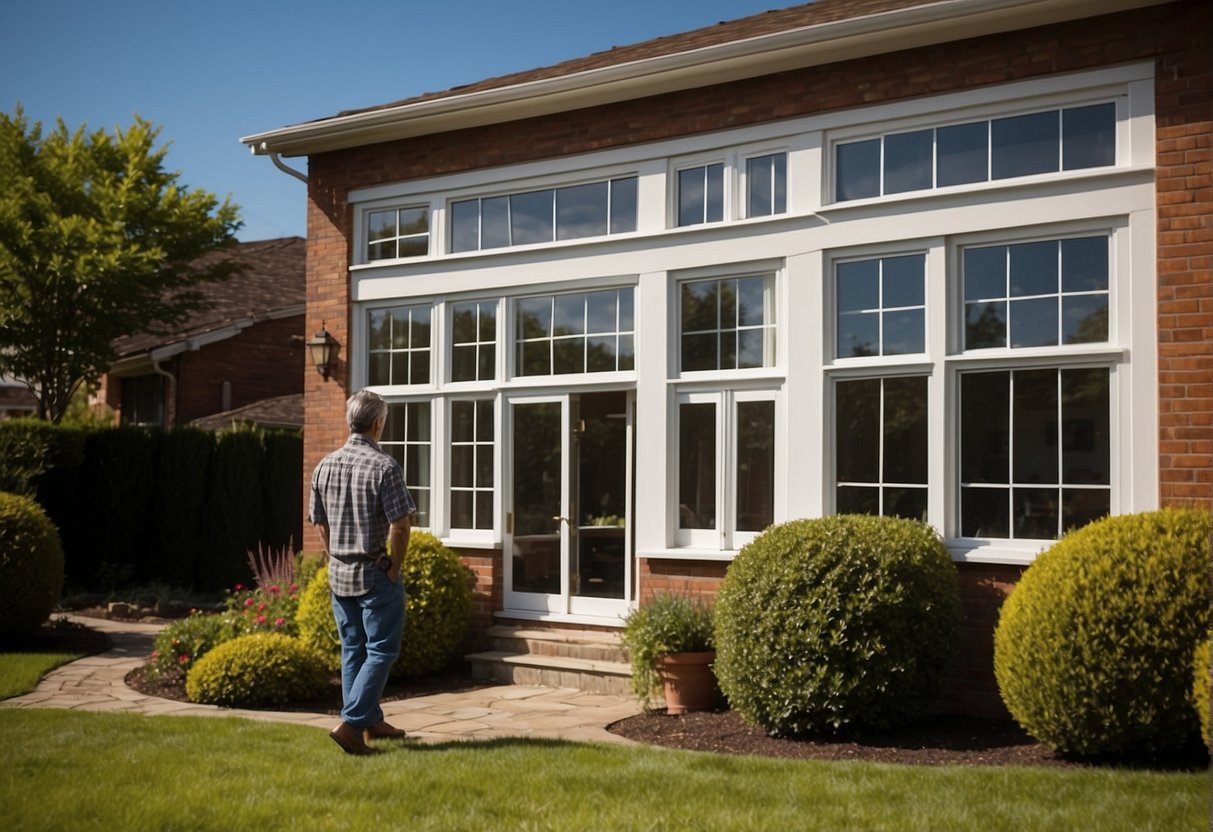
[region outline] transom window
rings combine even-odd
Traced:
[[[371,261],[428,255],[429,238],[429,211],[427,207],[404,207],[369,212],[367,218],[366,259]]]
[[[1104,342],[1108,339],[1109,275],[1107,236],[1087,237],[965,249],[963,260],[965,317],[964,344],[966,350],[1005,347],[1017,348]]]
[[[451,348],[451,382],[494,380],[496,372],[497,302],[489,300],[458,302],[452,304]]]
[[[492,399],[456,400],[451,402],[450,451],[450,503],[451,527],[461,529],[491,530],[493,526],[494,464],[494,408]]]
[[[840,201],[1037,174],[1114,165],[1115,156],[1116,105],[1110,102],[882,135],[877,138],[838,144],[835,155],[835,197]]]
[[[839,381],[835,386],[835,429],[836,509],[838,513],[865,513],[897,516],[922,520],[926,518],[928,462],[927,451],[928,436],[927,379],[924,375]]]
[[[746,217],[759,217],[785,213],[787,192],[786,174],[787,160],[786,153],[777,153],[746,159],[747,201]]]
[[[921,353],[925,343],[925,254],[837,262],[835,267],[836,283],[836,353],[839,358]]]
[[[637,229],[637,178],[633,176],[565,187],[543,189],[498,196],[456,201],[451,204],[451,252],[462,252],[633,232]]]
[[[534,376],[610,372],[634,369],[633,289],[629,287],[584,293],[575,293],[518,299],[515,303],[515,373],[519,376]]]
[[[722,221],[724,217],[724,163],[713,163],[700,166],[682,169],[677,172],[678,202],[678,225],[683,226]]]
[[[681,371],[730,370],[773,366],[775,325],[772,275],[687,280],[680,284],[680,315]]]
[[[383,450],[397,460],[402,466],[405,482],[418,508],[416,525],[429,528],[432,487],[431,456],[432,444],[431,404],[427,401],[394,403],[388,404],[388,415],[379,444]]]
[[[373,385],[416,385],[430,383],[431,349],[431,308],[428,304],[370,310],[368,330],[369,338],[368,384]]]

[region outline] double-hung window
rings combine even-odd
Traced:
[[[749,275],[743,276],[683,281],[679,286],[680,342],[680,371],[714,371],[769,367],[774,364],[775,323],[774,319],[773,280],[772,275]]]
[[[373,385],[422,385],[431,382],[431,305],[425,304],[373,309],[368,312],[368,384]]]
[[[431,414],[432,404],[429,400],[389,403],[387,420],[379,443],[384,451],[394,457],[402,466],[405,482],[418,508],[416,526],[431,527],[431,500],[433,480],[431,466],[433,439],[433,430]]]

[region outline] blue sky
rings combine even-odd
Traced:
[[[441,0],[437,3],[292,0],[186,2],[182,0],[16,0],[0,4],[0,110],[11,113],[20,102],[30,120],[50,126],[60,115],[70,127],[108,128],[130,125],[135,113],[161,127],[160,142],[170,144],[167,163],[187,186],[231,197],[243,210],[242,241],[305,234],[305,185],[275,169],[268,158],[252,156],[239,137],[503,74],[543,66],[605,49],[797,4],[794,0],[612,0],[608,3],[577,0]]]

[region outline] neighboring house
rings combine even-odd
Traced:
[[[103,380],[96,397],[115,410],[120,423],[171,427],[195,423],[212,429],[248,420],[268,427],[301,427],[303,380],[307,369],[304,318],[306,243],[299,237],[288,238],[240,243],[235,248],[207,256],[227,256],[245,267],[229,279],[202,286],[213,307],[195,314],[168,335],[143,334],[119,338],[115,343],[119,358]]]
[[[0,421],[7,419],[37,414],[37,399],[27,385],[22,382],[0,375]]]
[[[477,574],[478,621],[615,629],[629,609],[659,589],[712,595],[737,551],[770,523],[851,510],[923,517],[941,533],[959,568],[965,601],[964,638],[944,706],[956,711],[999,713],[990,638],[1001,602],[1034,556],[1066,530],[1101,516],[1182,504],[1213,506],[1210,133],[1213,7],[1204,0],[953,0],[821,0],[449,90],[246,137],[256,153],[308,157],[308,333],[326,324],[346,357],[330,379],[305,375],[305,471],[344,440],[343,398],[368,385],[391,401],[384,447],[402,459],[425,526],[459,551]]]

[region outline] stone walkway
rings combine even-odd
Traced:
[[[608,724],[640,712],[634,698],[590,693],[575,689],[501,685],[462,692],[442,693],[382,703],[387,720],[420,741],[434,743],[462,739],[484,740],[507,737],[519,737],[624,743],[631,742],[604,729]],[[233,717],[307,725],[330,730],[336,723],[336,717],[324,714],[233,709],[169,700],[146,695],[125,686],[124,677],[147,660],[159,625],[66,616],[70,619],[108,634],[113,647],[105,653],[80,659],[50,672],[31,693],[1,701],[0,708],[60,708],[89,711],[120,711],[146,714]]]

